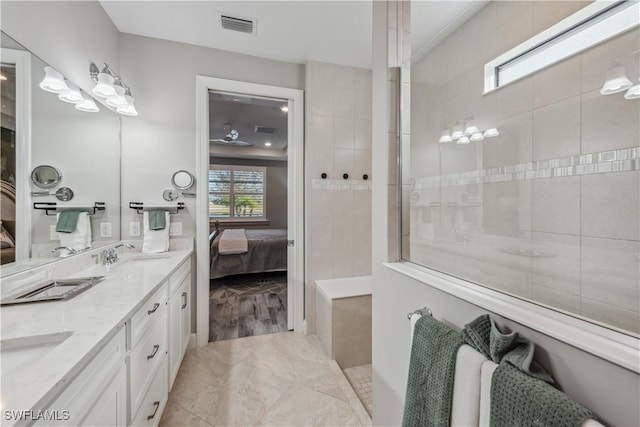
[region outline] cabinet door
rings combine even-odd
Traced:
[[[126,370],[123,366],[101,395],[95,402],[90,409],[82,424],[86,426],[107,426],[122,427],[126,426],[126,420],[127,416],[126,411],[126,391],[127,383]]]
[[[180,324],[181,332],[181,359],[187,348],[189,342],[191,329],[191,283],[190,276],[187,276],[182,283],[180,291],[181,303],[180,310],[181,308],[181,320]]]
[[[168,321],[169,319],[168,335],[169,389],[171,389],[179,368],[182,354],[181,349],[181,307],[183,298],[181,298],[181,291],[179,290],[170,297],[168,304]]]

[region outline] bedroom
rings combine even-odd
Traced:
[[[210,265],[209,342],[284,331],[288,330],[287,321],[287,179],[288,108],[287,101],[210,91],[209,100],[210,158],[209,177]]]

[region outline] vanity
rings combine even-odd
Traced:
[[[154,426],[158,424],[170,390],[189,342],[191,321],[191,248],[158,254],[123,253],[118,262],[108,267],[99,263],[74,272],[68,278],[105,275],[104,280],[69,300],[2,306],[2,342],[2,425],[63,425]],[[29,272],[32,279],[54,273],[43,271]]]

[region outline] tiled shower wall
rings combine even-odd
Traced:
[[[617,57],[626,67],[629,78],[636,84],[640,70],[640,30],[631,31],[488,94],[483,96],[483,64],[588,4],[580,1],[496,1],[489,4],[412,66],[412,91],[411,198],[411,259],[436,269],[637,333],[640,329],[640,169],[640,100],[626,100],[622,94],[602,96],[599,92],[611,61]],[[498,127],[500,136],[469,145],[437,144],[442,130],[471,113],[480,129]]]
[[[367,275],[371,275],[371,180],[376,178],[371,174],[371,70],[310,61],[306,66],[305,121],[305,148],[306,202],[307,210],[305,307],[308,333],[315,333],[316,280]],[[320,178],[324,172],[328,175],[326,179]],[[343,174],[348,174],[348,179],[343,179]]]

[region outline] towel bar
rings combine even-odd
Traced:
[[[427,315],[432,316],[432,311],[426,306],[422,308],[414,311],[407,314],[407,319],[409,319],[410,320],[413,315],[416,314],[423,316]]]
[[[149,205],[145,206],[143,202],[130,202],[129,205],[130,208],[136,210],[137,214],[142,214],[144,210],[157,209],[161,209],[168,210],[170,214],[178,214],[180,210],[185,209],[185,204],[182,202],[178,202],[176,206],[171,206]],[[175,211],[171,211],[171,209],[175,209]]]
[[[44,210],[46,215],[53,215],[52,213],[63,210],[75,209],[84,211],[88,211],[88,215],[94,215],[97,211],[101,211],[106,209],[106,204],[103,202],[95,202],[92,206],[90,205],[86,206],[82,205],[59,205],[55,202],[33,202],[33,208],[39,210]]]

